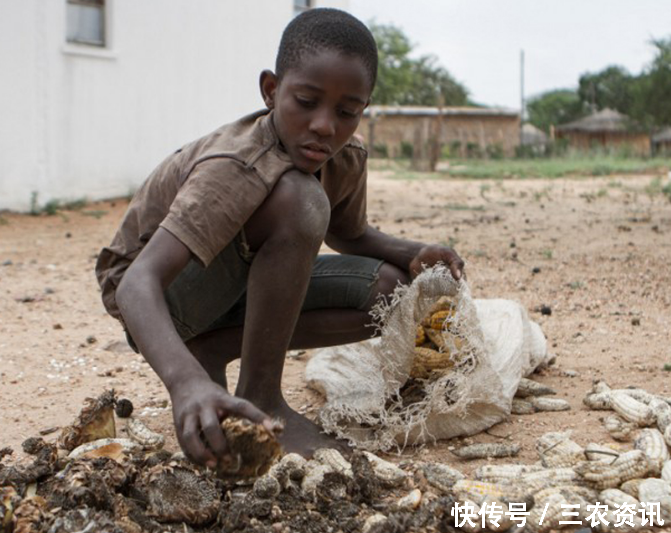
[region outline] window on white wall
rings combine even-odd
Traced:
[[[308,10],[313,7],[312,0],[294,0],[294,17]]]
[[[67,33],[66,38],[68,42],[85,44],[97,46],[105,46],[105,0],[67,0]]]

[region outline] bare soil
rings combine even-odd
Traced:
[[[536,462],[534,440],[546,431],[571,429],[578,443],[611,441],[598,420],[604,413],[588,411],[580,402],[596,377],[607,380],[612,386],[638,386],[654,393],[671,396],[670,374],[663,367],[671,362],[671,205],[663,195],[653,193],[648,186],[655,176],[615,176],[599,178],[504,180],[395,180],[390,173],[373,172],[369,184],[370,223],[394,235],[427,242],[452,243],[466,261],[469,282],[475,298],[507,298],[520,301],[543,328],[557,363],[533,378],[556,389],[572,406],[571,411],[518,416],[475,437],[438,443],[419,450],[407,450],[399,460],[428,459],[450,463],[466,473],[482,462],[461,463],[449,450],[461,443],[511,441],[522,445],[519,462]],[[132,399],[137,413],[152,429],[168,436],[167,449],[177,449],[168,394],[149,366],[126,346],[120,325],[104,312],[93,270],[98,251],[109,243],[127,205],[126,199],[88,205],[80,211],[65,211],[53,216],[2,214],[0,221],[0,414],[2,422],[0,446],[12,446],[20,455],[20,443],[28,437],[72,423],[86,397],[97,396],[106,388],[114,388],[120,396]],[[304,369],[309,353],[287,358],[284,382],[287,399],[295,408],[315,418],[323,399],[305,386]],[[229,378],[234,384],[238,366],[230,365]],[[540,306],[550,306],[551,315],[541,315]],[[54,440],[58,433],[53,431],[45,439]]]

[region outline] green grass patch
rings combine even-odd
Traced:
[[[484,211],[485,207],[481,205],[471,206],[464,204],[460,204],[450,203],[445,206],[448,210],[461,211]]]
[[[614,155],[570,155],[565,157],[530,159],[492,159],[488,160],[470,159],[449,159],[449,168],[442,168],[435,172],[417,172],[410,169],[410,160],[369,160],[369,167],[373,170],[393,172],[393,178],[406,180],[429,179],[439,179],[452,176],[461,178],[490,179],[557,178],[567,176],[603,176],[623,174],[642,174],[656,172],[664,172],[671,167],[671,158],[625,158]],[[613,181],[608,187],[620,187],[620,183]],[[489,192],[485,189],[481,194]]]

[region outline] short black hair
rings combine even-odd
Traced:
[[[318,8],[305,11],[290,22],[283,32],[276,60],[275,74],[281,79],[286,72],[300,64],[303,54],[323,50],[333,50],[343,54],[359,57],[362,61],[368,73],[371,84],[371,91],[375,84],[377,76],[378,58],[377,45],[371,32],[363,23],[353,16],[341,10],[330,8]]]

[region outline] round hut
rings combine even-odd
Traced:
[[[590,151],[596,149],[600,149],[608,151],[621,151],[640,156],[649,156],[651,150],[649,134],[627,116],[609,108],[600,111],[578,120],[556,127],[556,135],[558,139],[566,139],[571,148],[581,151]]]
[[[652,139],[652,149],[654,154],[659,155],[671,156],[671,127],[667,127],[653,136]]]

